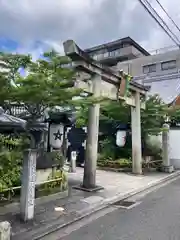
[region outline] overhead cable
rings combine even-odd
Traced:
[[[180,41],[177,36],[173,33],[169,27],[165,22],[160,16],[157,12],[147,0],[138,0],[145,9],[158,24],[163,30],[171,39],[179,48],[180,46]],[[155,15],[153,13],[154,11]],[[157,18],[158,16],[159,20]]]
[[[161,3],[160,2],[159,0],[155,0],[161,8],[171,21],[180,33],[180,28],[172,18],[168,13]]]

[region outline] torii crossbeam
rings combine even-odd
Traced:
[[[73,62],[73,66],[78,70],[84,72],[85,72],[91,75],[97,74],[101,76],[101,78],[104,82],[109,83],[108,86],[112,85],[111,86],[111,90],[113,86],[115,90],[116,91],[111,91],[111,92],[110,98],[115,99],[117,98],[117,90],[119,89],[122,77],[118,72],[98,62],[93,59],[86,53],[81,49],[78,47],[76,43],[72,40],[67,40],[64,44],[64,50],[66,55],[71,58]],[[131,81],[130,80],[129,89],[133,93],[137,91],[138,92],[142,95],[145,95],[149,88],[135,82]],[[87,88],[90,92],[92,91],[90,87]],[[82,83],[78,85],[83,86],[86,88]],[[121,97],[119,96],[119,98],[123,98]]]
[[[132,150],[133,172],[137,174],[142,174],[142,164],[141,141],[141,128],[140,111],[141,107],[144,108],[141,104],[141,96],[145,97],[147,92],[150,89],[133,81],[129,81],[129,90],[131,94],[130,98],[125,97],[119,94],[119,90],[121,86],[123,80],[123,75],[112,69],[105,66],[89,57],[89,55],[79,48],[76,43],[72,40],[67,40],[64,44],[64,50],[66,55],[71,58],[73,62],[73,66],[78,70],[82,72],[87,73],[91,75],[91,79],[90,84],[84,79],[77,80],[77,87],[82,88],[86,91],[92,93],[96,97],[101,96],[116,100],[119,99],[125,100],[131,107],[132,136]],[[99,104],[97,103],[91,107],[89,112],[88,133],[84,174],[83,188],[88,189],[97,189],[96,184],[96,175],[97,153],[98,140],[99,120]],[[83,73],[82,76],[83,79]]]

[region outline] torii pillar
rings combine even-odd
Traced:
[[[97,166],[98,150],[98,143],[99,125],[100,105],[100,103],[94,103],[89,107],[88,120],[88,131],[86,146],[86,154],[84,170],[84,174],[82,188],[92,190],[90,189],[96,190],[94,189],[99,190],[103,188],[101,187],[96,185],[96,170]],[[92,77],[93,87],[93,95],[95,98],[100,96],[100,92],[101,76],[97,74],[96,74]]]
[[[135,174],[142,174],[142,153],[141,134],[141,109],[140,94],[139,92],[135,92],[134,94],[135,106],[131,106],[131,122],[132,140],[132,172]]]

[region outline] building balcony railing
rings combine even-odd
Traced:
[[[134,58],[139,57],[144,55],[137,49],[133,46],[126,46],[128,47],[124,47],[116,50],[103,53],[99,54],[95,54],[91,55],[93,59],[98,60],[96,61],[101,61],[106,59],[123,58],[123,57]]]

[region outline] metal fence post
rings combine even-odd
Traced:
[[[72,151],[71,154],[70,165],[69,172],[76,172],[76,166],[77,152],[76,151]]]

